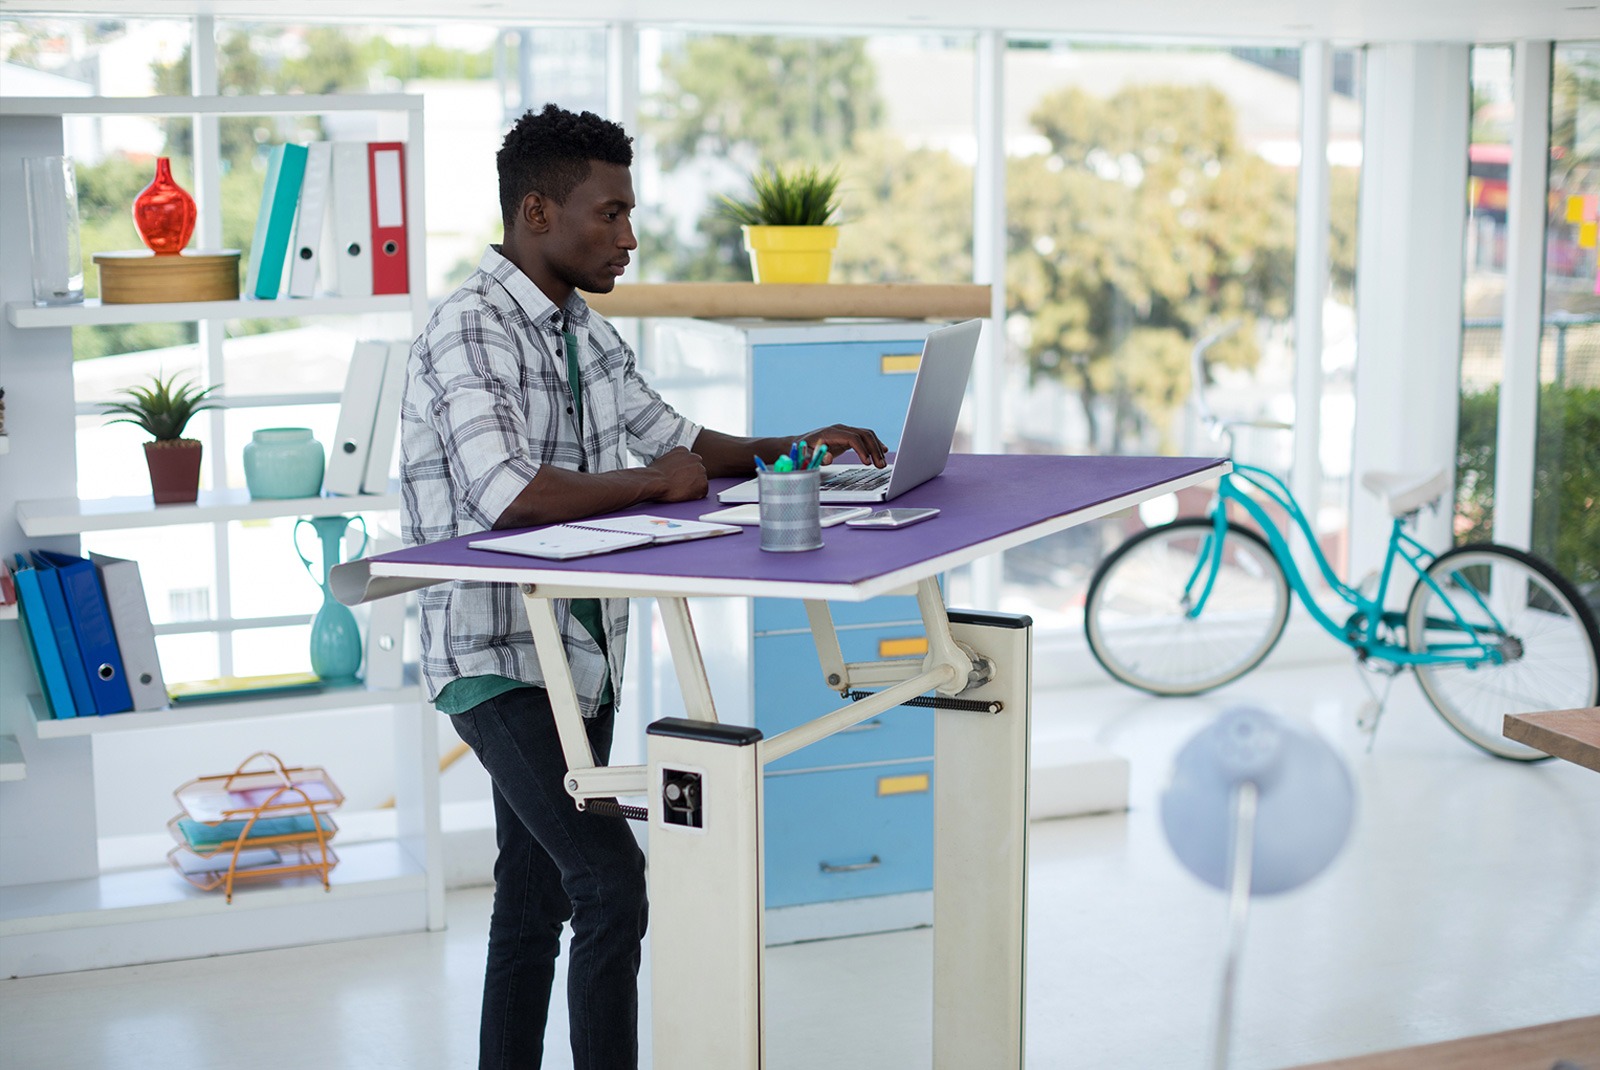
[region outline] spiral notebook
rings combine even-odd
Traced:
[[[740,526],[646,515],[640,515],[587,521],[578,521],[511,535],[470,541],[470,548],[557,560],[573,559],[651,544],[668,543],[739,534]]]

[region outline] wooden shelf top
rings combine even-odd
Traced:
[[[1506,737],[1543,751],[1551,755],[1600,772],[1600,708],[1582,708],[1569,710],[1505,715],[1503,733]]]
[[[583,295],[592,308],[608,317],[669,317],[718,319],[751,318],[806,320],[837,318],[905,319],[969,319],[989,316],[991,289],[987,284],[913,284],[909,283],[835,284],[664,283],[620,285],[609,294]]]

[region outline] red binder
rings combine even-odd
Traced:
[[[368,145],[369,161],[372,251],[373,295],[408,293],[408,275],[406,241],[404,157],[405,145],[399,142],[373,142]]]

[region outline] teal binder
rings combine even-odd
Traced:
[[[295,220],[298,200],[307,160],[307,149],[304,145],[280,144],[272,149],[251,247],[246,284],[247,295],[266,300],[277,299],[283,276],[285,261]]]
[[[33,663],[49,710],[55,719],[69,719],[77,715],[60,652],[55,641],[38,576],[18,554],[18,567],[14,574],[17,588],[20,631]]]

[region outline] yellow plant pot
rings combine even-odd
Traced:
[[[756,283],[828,283],[833,253],[838,241],[838,226],[747,226],[743,227],[746,248],[752,255],[754,276]]]

